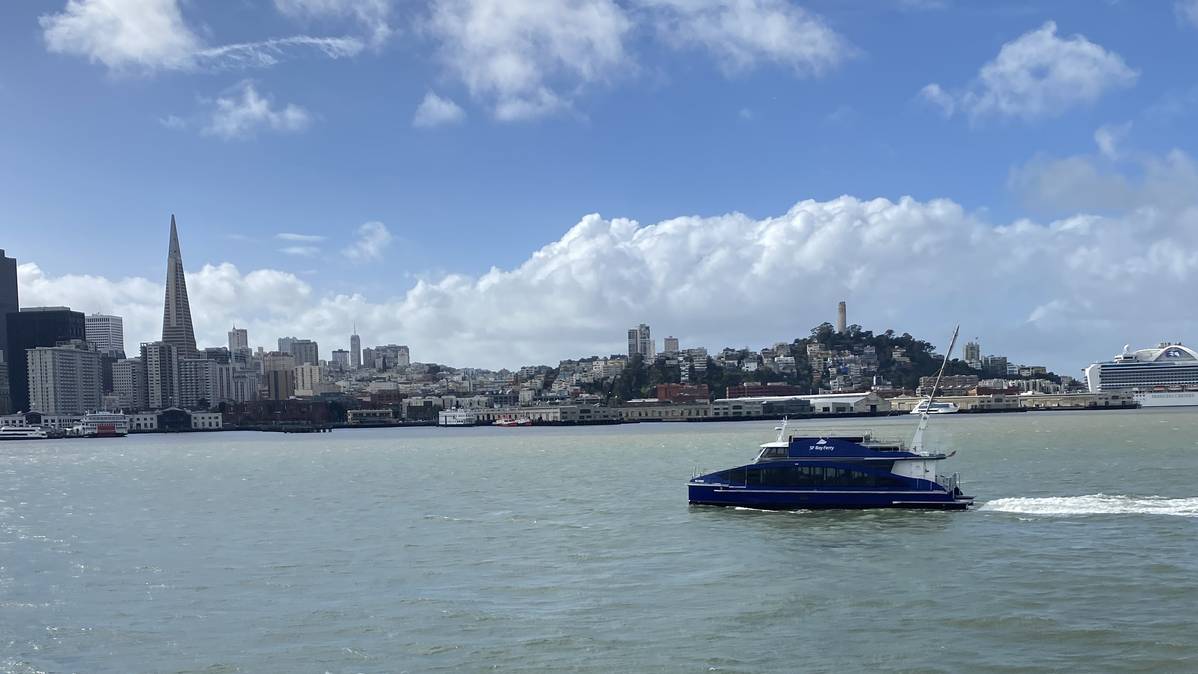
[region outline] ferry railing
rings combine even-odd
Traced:
[[[839,427],[840,428],[808,428],[788,429],[788,439],[801,438],[863,437],[863,444],[870,445],[895,446],[905,448],[907,444],[906,437],[892,433],[879,434],[868,428]]]
[[[951,493],[955,491],[959,487],[960,481],[959,473],[953,473],[949,475],[936,475],[936,482],[946,489],[945,490]]]

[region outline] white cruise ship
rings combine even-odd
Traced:
[[[1167,406],[1198,406],[1198,352],[1179,343],[1163,342],[1156,347],[1131,351],[1129,345],[1111,361],[1096,362],[1084,369],[1085,378],[1090,392],[1131,391],[1135,400],[1144,407]]]
[[[5,426],[0,428],[0,440],[30,440],[47,439],[48,435],[45,430],[37,426]]]

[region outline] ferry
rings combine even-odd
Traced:
[[[778,429],[777,440],[763,444],[753,463],[725,470],[692,476],[688,484],[688,501],[694,505],[734,506],[763,509],[826,509],[905,508],[964,510],[973,504],[973,497],[963,494],[958,474],[941,475],[936,471],[936,465],[956,453],[924,451],[923,440],[931,409],[935,409],[934,386],[909,446],[899,439],[879,437],[870,431],[804,431],[789,433],[786,420]],[[955,330],[936,381],[937,387],[958,334]]]
[[[7,440],[34,440],[47,439],[48,435],[44,429],[38,426],[5,426],[0,428],[0,441]]]
[[[1125,345],[1122,352],[1111,360],[1093,363],[1083,370],[1088,389],[1092,393],[1116,391],[1130,391],[1134,400],[1144,407],[1183,406],[1198,406],[1198,352],[1180,343],[1162,342],[1155,347],[1132,351],[1129,345]]]
[[[89,413],[83,416],[80,421],[73,429],[73,434],[84,437],[125,437],[129,431],[129,419],[124,413],[103,411]]]
[[[950,402],[936,402],[929,405],[928,401],[922,401],[911,410],[910,414],[915,415],[920,415],[926,412],[929,414],[948,414],[957,413],[961,410],[957,404]]]
[[[494,422],[494,426],[505,427],[523,427],[532,426],[533,424],[532,420],[528,418],[519,418],[515,419],[499,419]]]

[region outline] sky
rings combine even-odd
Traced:
[[[947,0],[320,0],[45,0],[0,6],[0,246],[18,261],[22,306],[57,305],[124,316],[127,350],[159,338],[170,216],[177,218],[199,344],[221,346],[234,323],[269,350],[281,335],[317,339],[323,355],[344,347],[355,322],[365,344],[408,343],[415,361],[498,368],[625,351],[625,329],[642,322],[688,346],[759,348],[806,335],[847,300],[850,323],[944,342],[956,323],[987,352],[1073,374],[1092,361],[1163,340],[1198,342],[1193,296],[1198,265],[1198,0],[1007,2]]]

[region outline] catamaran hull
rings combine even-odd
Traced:
[[[972,504],[974,498],[940,491],[884,491],[781,490],[773,489],[731,488],[725,486],[689,484],[689,503],[696,505],[733,506],[760,509],[859,509],[892,508],[953,510],[964,510]]]

